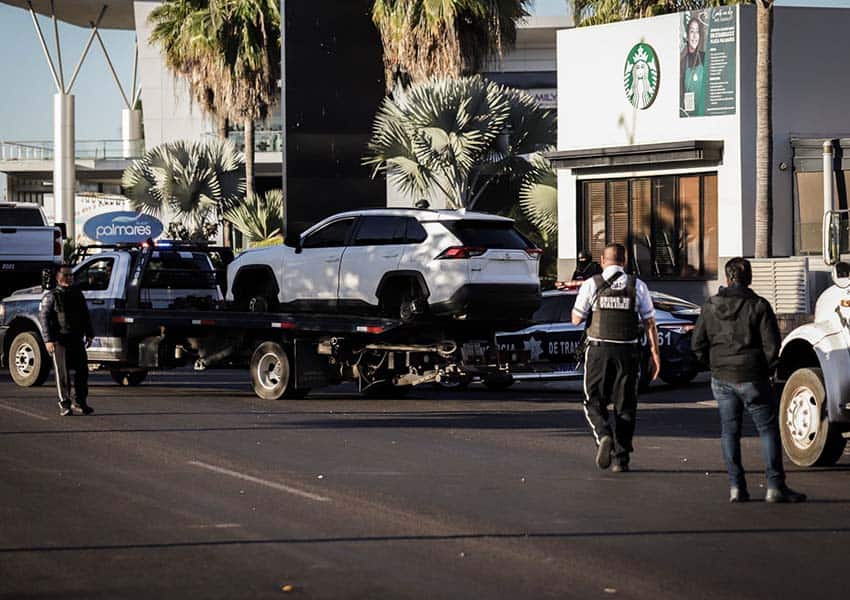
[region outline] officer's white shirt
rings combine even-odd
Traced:
[[[590,315],[593,308],[591,304],[596,293],[597,286],[595,277],[585,281],[580,287],[572,313],[585,321]],[[645,321],[655,317],[655,312],[653,303],[646,284],[637,277],[635,281],[636,297],[636,311],[641,321]],[[624,272],[623,267],[616,265],[606,266],[601,275],[603,279],[608,280],[617,272]],[[625,288],[628,279],[624,274],[612,283],[611,289],[618,290]],[[588,339],[595,341],[614,341],[612,340],[604,340],[588,336]],[[638,340],[634,340],[626,343],[632,343]]]

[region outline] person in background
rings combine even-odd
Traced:
[[[721,443],[730,484],[730,503],[747,502],[750,498],[741,459],[741,433],[744,409],[751,415],[759,434],[768,484],[766,502],[803,502],[807,497],[786,486],[778,421],[778,400],[773,392],[771,377],[778,359],[781,341],[776,317],[769,303],[750,289],[752,274],[751,264],[746,259],[738,257],[729,260],[724,267],[728,284],[704,304],[692,337],[692,349],[700,361],[710,366],[712,392],[718,404],[722,432]]]
[[[580,251],[578,254],[576,267],[570,281],[560,281],[555,283],[556,289],[576,289],[585,281],[597,275],[602,274],[603,269],[597,262],[593,261],[591,253],[587,251]]]
[[[57,288],[45,292],[40,304],[39,317],[46,349],[53,358],[61,416],[73,416],[72,408],[85,416],[94,412],[87,402],[88,390],[88,366],[86,349],[94,337],[91,321],[85,298],[80,290],[73,285],[73,273],[71,265],[63,264],[57,272]],[[73,395],[70,374],[70,370],[74,370]]]

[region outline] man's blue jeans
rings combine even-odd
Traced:
[[[782,461],[782,450],[778,422],[778,402],[769,381],[739,383],[725,382],[712,377],[711,384],[713,394],[718,403],[722,432],[722,447],[731,487],[746,489],[745,473],[741,461],[741,447],[740,443],[743,415],[745,407],[752,418],[759,434],[763,457],[766,467],[768,488],[780,488],[784,485],[785,477]]]

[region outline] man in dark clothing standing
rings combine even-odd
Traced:
[[[73,286],[73,273],[70,265],[62,265],[57,274],[57,288],[46,291],[41,301],[39,315],[46,348],[53,358],[58,392],[61,416],[72,416],[72,412],[70,371],[74,370],[73,395],[73,409],[85,415],[93,413],[93,409],[87,404],[88,386],[87,346],[94,339],[90,317],[85,298],[80,290]]]
[[[730,483],[730,502],[747,502],[749,498],[741,456],[740,440],[744,408],[749,412],[759,432],[768,485],[765,501],[770,502],[803,502],[807,497],[786,486],[778,421],[778,401],[773,392],[771,378],[778,358],[781,340],[775,315],[769,303],[751,290],[752,272],[750,262],[743,258],[733,258],[726,263],[727,286],[705,303],[693,334],[692,347],[699,360],[710,365],[712,392],[718,403],[722,433],[722,447]]]

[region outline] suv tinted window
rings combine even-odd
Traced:
[[[0,226],[43,226],[45,225],[40,212],[37,208],[24,208],[0,207]]]
[[[353,217],[332,222],[319,230],[311,234],[304,239],[302,245],[303,248],[312,248],[335,247],[345,246],[348,239],[351,228],[354,222]]]
[[[354,246],[386,245],[391,244],[404,244],[406,223],[404,217],[388,216],[368,216],[361,218],[359,226],[353,242]]]
[[[522,234],[518,232],[510,222],[463,220],[442,222],[464,245],[492,249],[520,249],[524,250],[533,246]]]
[[[150,261],[141,286],[156,289],[215,289],[217,285],[216,275],[207,256],[202,253],[198,253],[171,251],[156,251]]]
[[[406,230],[406,241],[409,243],[416,243],[416,244],[424,242],[427,238],[427,232],[416,218],[406,218],[407,225]]]

